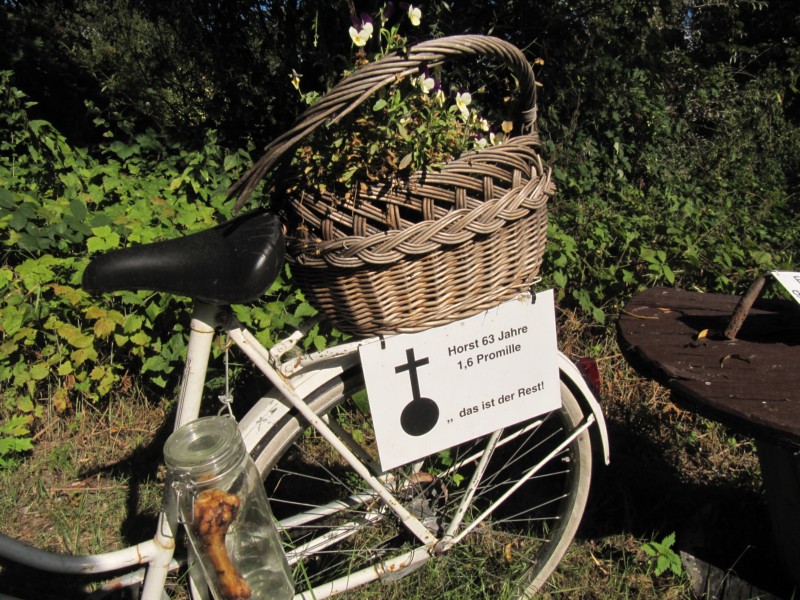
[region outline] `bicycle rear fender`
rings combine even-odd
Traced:
[[[261,398],[240,421],[239,428],[248,450],[252,449],[271,428],[278,425],[291,408],[288,402],[275,390],[271,390],[268,394]],[[592,412],[596,421],[596,428],[592,428],[592,435],[599,439],[606,465],[610,462],[610,456],[607,427],[601,407],[579,370],[567,356],[559,352],[558,361],[561,379],[575,396],[585,413]],[[289,378],[299,395],[305,398],[326,383],[360,362],[358,352],[352,352],[310,365]]]
[[[605,464],[610,464],[610,453],[607,427],[601,406],[577,366],[563,353],[558,352],[558,361],[561,380],[565,383],[578,401],[585,413],[590,412],[594,415],[597,427],[589,429],[595,439],[599,439]],[[598,448],[597,443],[592,446]]]

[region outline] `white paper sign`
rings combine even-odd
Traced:
[[[386,470],[522,421],[559,408],[561,404],[558,368],[554,301],[552,289],[536,293],[535,304],[527,294],[467,319],[418,333],[392,336],[362,346],[360,351],[382,469]]]
[[[776,280],[782,284],[792,297],[800,304],[800,272],[778,271],[773,271],[772,274],[776,279]]]

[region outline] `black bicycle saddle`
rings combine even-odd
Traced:
[[[126,290],[147,290],[171,293],[214,304],[240,304],[252,302],[262,295],[277,277],[284,259],[285,243],[282,226],[276,215],[260,210],[244,214],[212,228],[180,238],[116,250],[100,256],[90,262],[83,274],[82,287],[90,293],[97,293]]]

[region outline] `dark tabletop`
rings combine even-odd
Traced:
[[[621,349],[628,362],[643,375],[659,382],[670,389],[676,402],[742,432],[776,441],[800,444],[800,306],[790,300],[756,300],[735,340],[726,340],[722,334],[739,300],[738,296],[690,292],[668,288],[653,288],[637,295],[628,302],[618,319],[618,338]]]

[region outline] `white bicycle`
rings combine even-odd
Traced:
[[[374,581],[398,579],[427,564],[440,563],[437,569],[452,569],[452,580],[482,576],[498,585],[492,596],[525,597],[541,587],[559,562],[573,538],[585,508],[591,476],[593,442],[608,462],[607,432],[601,409],[580,371],[565,355],[559,353],[561,408],[382,473],[379,466],[358,347],[375,340],[358,340],[306,355],[295,350],[304,333],[299,331],[267,350],[234,317],[228,305],[255,301],[272,283],[283,262],[283,232],[277,217],[263,211],[245,214],[219,226],[183,238],[116,251],[93,260],[84,276],[84,287],[94,293],[146,288],[195,298],[176,428],[199,417],[213,337],[223,333],[274,386],[239,422],[240,433],[263,478],[294,575],[296,598],[325,598]],[[129,571],[104,583],[96,596],[128,586],[143,600],[168,598],[165,586],[169,571],[187,568],[175,515],[162,513],[154,537],[132,547],[100,555],[68,556],[40,550],[4,536],[0,537],[0,557],[46,571],[78,574]],[[190,568],[192,597],[207,597],[207,588]]]

